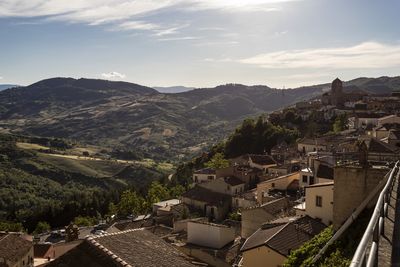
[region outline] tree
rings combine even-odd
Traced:
[[[169,190],[169,194],[171,198],[178,198],[186,191],[184,186],[183,188],[183,186],[178,184],[178,185],[175,186],[170,188]]]
[[[130,190],[127,190],[122,193],[120,201],[118,204],[118,214],[122,216],[126,216],[132,214],[139,214],[144,211],[145,204],[145,200],[135,192]]]
[[[211,160],[206,163],[205,166],[209,168],[218,169],[225,168],[229,166],[229,161],[225,159],[223,154],[221,153],[216,153],[211,159]]]
[[[346,129],[347,127],[347,118],[346,114],[342,114],[342,115],[337,116],[334,122],[333,127],[333,131],[336,133],[340,132]]]
[[[156,203],[167,199],[171,197],[170,196],[168,189],[158,181],[153,181],[155,182],[152,182],[148,190],[147,196],[148,204],[151,205],[154,203]]]
[[[74,224],[78,226],[91,226],[95,224],[96,224],[96,220],[95,218],[87,217],[86,217],[79,216],[74,219]]]
[[[44,233],[50,231],[51,227],[50,226],[47,222],[41,221],[39,221],[34,231],[34,234],[39,234]]]

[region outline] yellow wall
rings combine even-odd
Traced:
[[[317,218],[321,219],[324,224],[329,225],[333,222],[333,201],[334,185],[332,185],[313,187],[305,187],[306,209],[306,214],[313,218]],[[322,207],[316,206],[316,196],[322,196]]]
[[[282,265],[286,259],[284,256],[265,246],[262,246],[243,252],[243,257],[242,266],[245,267],[277,267]]]

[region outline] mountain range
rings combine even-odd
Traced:
[[[10,84],[0,84],[0,91],[11,88],[16,87],[18,87],[18,85]]]
[[[245,118],[267,113],[306,99],[317,97],[330,88],[330,84],[324,84],[285,90],[271,88],[263,85],[251,86],[236,84],[228,84],[210,88],[196,89],[178,93],[161,93],[152,88],[132,83],[90,79],[52,78],[24,87],[13,88],[0,92],[0,131],[30,135],[65,138],[86,143],[128,150],[142,151],[154,159],[174,159],[194,153],[224,138]],[[344,83],[350,89],[356,88],[373,93],[385,93],[400,88],[400,77],[382,77],[380,78],[360,78]]]

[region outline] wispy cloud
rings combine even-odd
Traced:
[[[102,73],[101,75],[103,78],[112,80],[117,79],[123,79],[127,76],[124,74],[122,74],[118,72],[113,71],[113,72],[106,73]]]
[[[173,41],[190,40],[196,40],[201,39],[201,37],[195,36],[183,36],[179,37],[174,37],[166,38],[162,38],[156,39],[159,41]]]
[[[143,21],[126,21],[117,25],[117,29],[124,30],[140,30],[147,31],[156,30],[161,28],[161,26],[157,24],[145,22]]]
[[[327,48],[296,50],[281,51],[262,54],[236,61],[245,64],[255,65],[263,68],[278,69],[299,69],[303,68],[314,69],[320,68],[337,69],[364,69],[387,68],[400,66],[400,44],[387,44],[375,42],[365,42],[357,45],[348,47]]]
[[[51,19],[73,22],[80,22],[94,25],[127,20],[138,15],[144,15],[159,11],[168,8],[174,7],[178,9],[202,10],[207,9],[213,9],[243,11],[253,10],[272,11],[277,9],[276,5],[281,2],[300,1],[298,0],[249,0],[245,1],[241,0],[21,0],[17,1],[13,0],[0,0],[0,17],[40,17],[47,16]]]

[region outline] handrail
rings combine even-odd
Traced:
[[[351,262],[350,267],[368,266],[377,266],[378,262],[378,258],[377,256],[379,240],[384,231],[384,218],[387,212],[389,198],[388,195],[389,194],[395,179],[394,177],[396,172],[399,167],[399,160],[395,165],[391,171],[388,179],[385,186],[382,190],[377,201],[376,205],[368,225],[360,242],[358,246]],[[369,246],[371,238],[372,242],[368,257],[367,256],[367,249]],[[400,173],[397,171],[397,179]]]
[[[372,199],[376,197],[378,193],[382,191],[383,187],[386,185],[390,172],[388,172],[385,176],[383,180],[371,191],[363,201],[354,211],[348,218],[335,233],[332,237],[324,246],[313,259],[312,262],[314,264],[321,258],[326,251],[335,241],[339,239],[358,217],[361,213],[367,206],[372,200]]]

